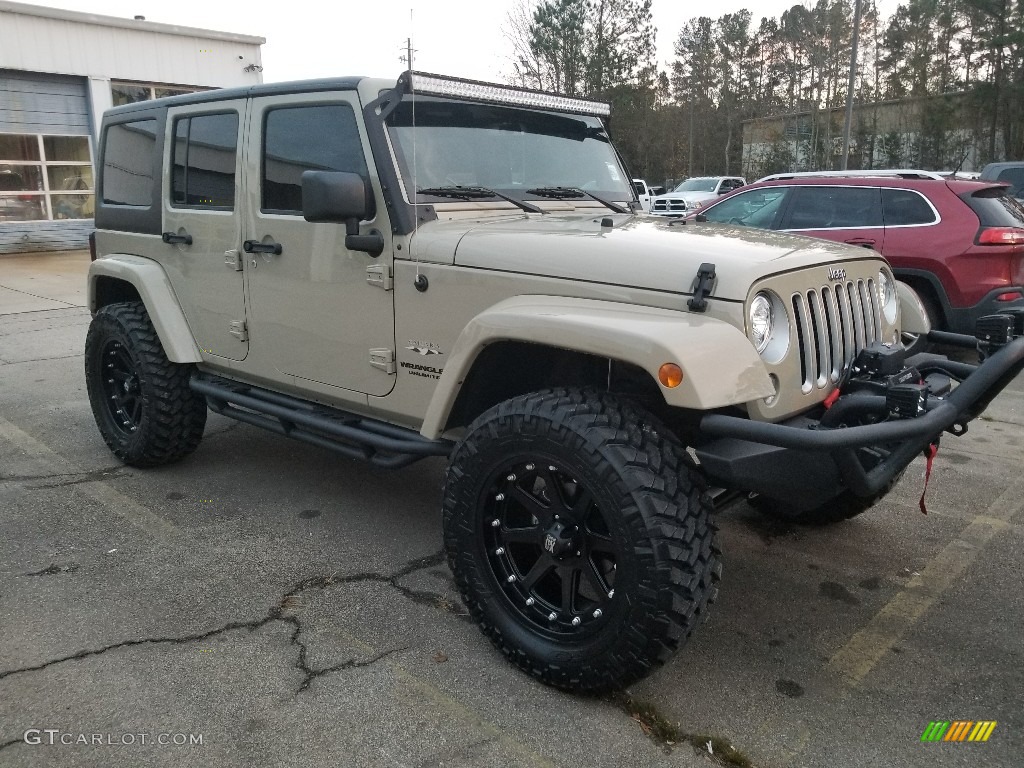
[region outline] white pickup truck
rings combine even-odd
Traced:
[[[646,212],[650,212],[652,195],[649,185],[642,179],[631,179],[640,203]]]

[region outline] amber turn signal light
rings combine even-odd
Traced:
[[[671,363],[666,363],[661,366],[659,370],[658,377],[661,384],[668,388],[674,388],[679,386],[683,379],[683,371],[678,365]]]

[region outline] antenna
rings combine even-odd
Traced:
[[[411,192],[414,221],[413,241],[417,240],[419,219],[418,202],[418,178],[416,112],[415,78],[409,74],[409,83],[411,102],[412,146],[412,188]],[[414,59],[415,49],[413,41],[414,29],[414,11],[410,7],[410,34],[407,39],[406,54],[407,71],[411,73],[414,68]],[[414,256],[416,267],[415,281],[418,288],[421,280],[419,258]],[[414,253],[419,252],[411,247]]]

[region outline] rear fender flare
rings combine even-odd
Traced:
[[[97,283],[102,276],[131,284],[142,299],[169,361],[177,363],[191,363],[202,362],[201,353],[165,272],[159,263],[151,259],[127,254],[115,254],[92,262],[88,275],[88,305],[92,314],[97,312]]]

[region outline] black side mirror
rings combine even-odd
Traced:
[[[376,229],[367,235],[359,235],[359,222],[373,216],[374,207],[371,186],[357,173],[326,171],[304,171],[301,176],[303,217],[309,222],[345,223],[346,229],[345,247],[351,250],[364,251],[374,256],[380,255],[384,248],[383,236]]]

